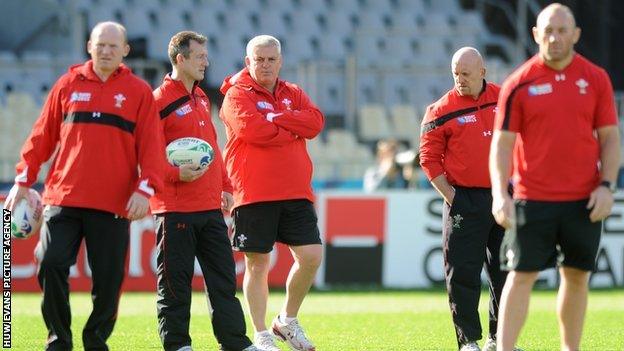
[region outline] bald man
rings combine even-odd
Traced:
[[[4,208],[12,208],[20,199],[27,197],[29,187],[36,181],[41,165],[51,157],[58,145],[58,152],[46,179],[43,201],[45,205],[43,225],[38,246],[38,281],[43,292],[42,313],[48,330],[46,350],[71,350],[73,346],[70,326],[71,320],[68,278],[70,266],[75,264],[79,248],[84,238],[93,281],[92,292],[93,310],[83,330],[82,337],[85,350],[108,350],[106,340],[111,335],[117,316],[117,310],[129,240],[129,221],[144,217],[148,209],[148,198],[162,188],[164,145],[157,112],[150,86],[131,72],[121,61],[129,52],[125,28],[118,23],[104,22],[95,26],[86,45],[92,60],[71,67],[53,86],[40,115],[22,149],[20,162],[16,166],[17,176]]]
[[[479,350],[478,340],[482,339],[482,330],[478,310],[481,287],[480,275],[484,263],[488,273],[490,294],[489,325],[489,336],[485,344],[484,350],[495,350],[498,308],[501,291],[507,274],[500,271],[499,251],[503,235],[503,228],[497,225],[491,213],[491,188],[487,165],[496,105],[499,89],[498,85],[484,81],[486,70],[480,53],[475,48],[463,47],[453,55],[451,66],[455,86],[436,102],[428,107],[421,127],[420,161],[422,168],[434,187],[444,199],[443,230],[445,277],[449,300],[458,346],[462,351]]]
[[[498,350],[511,350],[526,318],[531,290],[540,270],[558,266],[561,277],[557,308],[562,350],[579,350],[587,301],[589,276],[594,267],[601,234],[602,222],[611,212],[620,156],[618,127],[611,82],[605,71],[574,51],[574,45],[580,37],[580,29],[576,26],[574,16],[568,7],[556,3],[546,7],[539,15],[532,33],[540,51],[508,77],[501,90],[490,158],[493,200],[493,213],[500,224],[507,228],[501,255],[504,267],[511,271],[503,292],[500,317]],[[512,164],[513,151],[514,201],[505,190]]]

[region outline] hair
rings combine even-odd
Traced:
[[[246,49],[246,57],[252,58],[253,54],[253,50],[255,47],[274,46],[277,48],[278,54],[282,55],[281,54],[281,45],[280,41],[276,38],[270,35],[258,35],[250,40],[247,44]]]
[[[110,21],[106,21],[104,22],[100,22],[95,25],[92,30],[90,34],[89,40],[92,40],[93,36],[96,31],[100,31],[104,28],[109,26],[113,26],[122,33],[124,42],[124,44],[128,44],[127,35],[127,31],[125,27],[121,24],[117,22]]]
[[[190,42],[195,41],[202,45],[207,42],[207,38],[203,35],[193,31],[181,31],[173,36],[170,41],[168,47],[168,55],[172,65],[176,65],[177,63],[176,58],[178,54],[182,54],[185,58],[189,58],[190,52]]]

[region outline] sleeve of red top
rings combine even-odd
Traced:
[[[233,193],[233,186],[232,186],[230,178],[228,176],[227,171],[225,166],[222,161],[223,166],[221,167],[222,171],[222,187],[224,192]]]
[[[230,178],[228,176],[227,172],[223,158],[222,153],[218,145],[216,145],[215,148],[215,160],[212,162],[217,162],[221,165],[222,181],[222,191],[230,193],[233,193],[233,186],[232,186]]]
[[[600,70],[599,81],[598,102],[597,100],[594,116],[594,128],[612,125],[617,125],[618,121],[615,107],[615,103],[612,85],[610,78],[604,70]]]
[[[420,163],[423,170],[429,180],[433,179],[444,173],[444,170],[442,162],[442,156],[446,148],[446,136],[445,138],[443,127],[438,127],[422,133],[420,144]],[[430,106],[427,111],[423,120],[423,126],[436,118],[432,111],[432,107]]]
[[[257,111],[255,104],[245,92],[240,92],[236,89],[230,89],[225,96],[222,108],[223,112],[223,118],[234,134],[243,141],[247,143],[265,146],[271,146],[282,145],[290,143],[297,139],[296,135],[286,129],[282,128],[271,122],[267,121],[265,115]]]
[[[505,82],[502,87],[499,96],[497,106],[497,111],[494,125],[496,130],[505,130],[515,132],[519,132],[521,127],[522,117],[521,108],[518,102],[519,98],[518,96],[520,92],[517,83],[513,82]]]
[[[62,93],[64,89],[64,79],[60,79],[51,90],[39,116],[32,129],[21,150],[20,160],[17,165],[15,182],[20,185],[29,187],[36,181],[41,165],[49,159],[55,150],[60,137],[60,131],[63,118],[63,110]]]
[[[280,111],[281,114],[273,119],[273,123],[303,138],[310,139],[314,138],[322,131],[324,124],[324,117],[321,111],[314,105],[305,92],[300,89],[300,102],[298,110],[288,111],[290,110]]]
[[[162,176],[165,172],[163,159],[164,155],[165,145],[163,132],[153,95],[146,84],[142,92],[142,100],[139,108],[135,132],[135,140],[138,164],[141,171],[137,188],[138,191],[149,197],[153,195],[155,191],[161,191],[163,188],[163,180]]]

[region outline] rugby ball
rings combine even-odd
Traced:
[[[11,235],[16,238],[23,239],[27,238],[39,231],[43,220],[43,209],[41,197],[37,191],[33,189],[29,189],[29,193],[26,197],[30,197],[30,202],[27,198],[22,199],[15,205],[13,210],[11,213]]]
[[[214,151],[210,144],[201,139],[192,137],[186,137],[177,139],[169,143],[166,148],[166,155],[169,162],[171,164],[178,167],[182,165],[189,164],[194,165],[196,170],[204,169],[210,165],[214,158]]]

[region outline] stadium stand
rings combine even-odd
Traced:
[[[155,86],[169,68],[166,51],[170,36],[177,31],[187,29],[196,30],[208,36],[210,66],[204,86],[211,97],[218,97],[218,89],[224,77],[242,68],[246,41],[253,36],[262,33],[274,34],[282,41],[284,48],[283,76],[303,86],[328,117],[328,127],[321,140],[311,141],[309,147],[316,166],[315,178],[323,180],[344,177],[357,177],[373,160],[372,147],[379,138],[396,137],[414,148],[418,146],[419,123],[425,107],[451,87],[448,72],[450,56],[458,47],[470,45],[481,49],[502,42],[501,56],[488,56],[489,80],[501,82],[514,64],[503,60],[513,57],[513,42],[490,33],[480,13],[472,9],[463,9],[459,0],[254,0],[46,0],[43,7],[38,1],[26,0],[19,5],[8,5],[7,11],[31,11],[37,14],[24,33],[0,32],[0,40],[7,43],[0,52],[0,180],[10,181],[18,150],[38,113],[38,109],[51,85],[67,66],[85,56],[84,41],[90,28],[100,20],[117,20],[127,25],[129,39],[135,50],[132,62]],[[52,23],[54,18],[67,18],[74,22],[54,31],[47,30],[46,23]],[[72,50],[64,55],[46,48],[72,42]],[[35,37],[44,31],[49,44],[15,38]],[[221,141],[226,139],[219,129]]]

